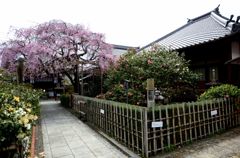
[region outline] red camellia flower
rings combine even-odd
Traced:
[[[148,61],[148,64],[153,64],[153,61],[150,59],[148,59],[147,63]]]

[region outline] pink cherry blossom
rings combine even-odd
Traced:
[[[103,34],[97,33],[92,32],[83,26],[78,24],[74,25],[58,20],[53,20],[29,28],[25,28],[14,30],[15,38],[14,40],[8,41],[0,45],[0,54],[2,57],[1,62],[1,66],[7,68],[8,70],[13,72],[16,71],[16,63],[15,58],[18,53],[22,54],[25,58],[25,75],[37,76],[40,74],[52,74],[61,73],[66,75],[66,76],[70,77],[74,74],[76,65],[80,64],[98,66],[104,71],[109,67],[109,64],[115,60],[112,54],[112,46],[106,43],[105,39]],[[74,81],[74,77],[69,80]]]

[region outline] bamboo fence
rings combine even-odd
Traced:
[[[179,146],[223,131],[224,130],[240,125],[240,111],[238,106],[240,102],[240,99],[234,99],[230,98],[211,100],[210,101],[186,103],[169,105],[157,106],[148,108],[104,100],[80,96],[78,95],[73,95],[73,109],[79,112],[85,113],[87,123],[93,127],[97,128],[118,141],[130,149],[143,157],[149,157],[155,155],[160,152],[173,149]]]

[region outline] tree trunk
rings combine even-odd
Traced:
[[[24,67],[23,60],[19,60],[18,63],[17,71],[17,75],[18,83],[23,83],[23,75]]]
[[[80,89],[79,80],[79,76],[78,65],[75,66],[74,80],[74,85],[73,83],[74,88],[74,92],[80,94]]]

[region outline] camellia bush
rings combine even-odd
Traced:
[[[233,85],[227,84],[221,84],[223,85],[215,86],[214,86],[208,89],[208,90],[201,94],[198,100],[202,101],[203,100],[208,100],[216,98],[222,98],[235,97],[239,97],[240,95],[240,89],[238,89],[238,87]]]
[[[111,67],[107,72],[105,83],[106,89],[108,90],[103,97],[115,101],[126,102],[126,98],[128,95],[128,102],[132,104],[141,105],[146,106],[146,79],[153,78],[155,82],[155,86],[161,93],[164,98],[168,98],[171,102],[182,101],[187,101],[196,99],[195,88],[198,79],[198,75],[190,71],[188,67],[188,61],[185,60],[184,57],[180,56],[178,52],[174,52],[159,46],[153,46],[151,49],[137,54],[135,50],[131,50],[126,54],[119,59],[116,64]],[[128,90],[126,93],[126,83],[124,87],[124,83],[128,82]]]

